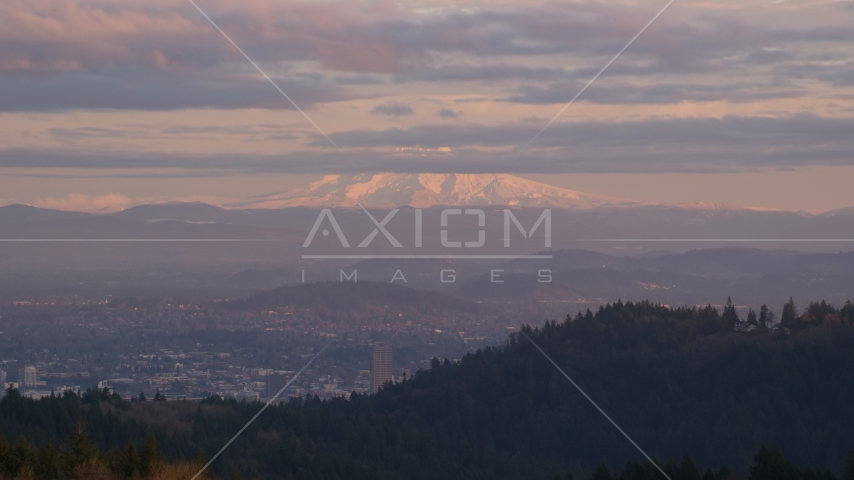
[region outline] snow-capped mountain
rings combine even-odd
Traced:
[[[545,206],[575,209],[584,209],[608,205],[631,205],[637,203],[617,198],[589,194],[557,187],[506,174],[433,174],[378,173],[350,175],[328,175],[316,182],[289,191],[256,197],[232,206],[240,208],[267,208],[335,206],[353,207],[360,204],[366,207],[410,206],[419,208],[437,205],[499,205],[540,207]]]

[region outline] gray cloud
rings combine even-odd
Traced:
[[[452,110],[448,108],[441,108],[437,113],[438,116],[442,118],[449,119],[457,118],[459,114],[453,110]]]
[[[289,102],[282,98],[270,84],[256,73],[238,75],[206,70],[175,71],[141,68],[136,71],[104,72],[73,72],[41,73],[37,75],[5,74],[0,79],[0,111],[47,111],[77,109],[113,109],[168,110],[187,108],[242,108],[293,109]],[[316,103],[360,98],[356,93],[343,87],[296,79],[277,80],[278,85],[302,107],[309,108]]]
[[[413,115],[413,109],[410,107],[405,105],[394,103],[387,103],[378,105],[370,112],[373,114],[378,114],[390,116],[404,116]]]
[[[780,81],[775,84],[758,84],[750,82],[707,85],[699,84],[669,83],[650,85],[606,80],[590,86],[579,100],[602,104],[635,104],[639,103],[672,104],[688,101],[727,101],[735,103],[777,98],[797,98],[805,95],[808,91],[790,81]],[[545,87],[531,86],[518,88],[518,92],[502,99],[507,102],[530,104],[560,104],[568,102],[584,85],[580,82],[573,83],[553,83]]]
[[[788,168],[806,166],[854,164],[854,120],[800,115],[783,118],[751,117],[726,117],[722,119],[662,119],[637,122],[593,122],[553,125],[528,149],[519,149],[542,125],[540,121],[496,126],[459,125],[424,125],[406,129],[390,129],[382,132],[354,131],[330,135],[337,144],[348,151],[349,161],[318,137],[314,143],[323,149],[281,155],[259,156],[224,155],[184,156],[161,154],[135,154],[119,152],[111,154],[46,150],[0,150],[0,167],[61,167],[133,169],[146,168],[192,168],[204,176],[215,170],[239,171],[312,173],[366,171],[511,172],[521,173],[578,172],[708,172],[741,171],[765,167]],[[505,153],[483,152],[478,147],[504,148]],[[448,154],[430,153],[449,146],[453,151]]]
[[[214,19],[254,58],[277,73],[283,88],[301,105],[359,97],[352,89],[360,85],[417,82],[510,82],[508,101],[527,103],[552,103],[563,86],[588,80],[653,14],[652,6],[634,7],[571,3],[441,10],[431,14],[411,15],[400,9],[385,9],[354,1],[347,9],[309,2],[285,2],[261,9],[250,1],[239,8],[215,1],[207,7]],[[39,111],[85,108],[165,110],[177,108],[289,108],[195,10],[178,1],[158,3],[129,0],[108,8],[70,3],[68,8],[15,16],[29,4],[17,2],[0,17],[0,30],[9,31],[0,52],[0,110]],[[757,71],[757,66],[773,66],[777,72],[797,72],[800,78],[815,78],[837,85],[851,85],[851,72],[833,73],[831,67],[807,69],[810,59],[830,46],[845,50],[854,38],[854,28],[842,26],[797,28],[764,25],[720,13],[661,17],[609,70],[606,76],[628,82],[641,78],[671,74],[667,87],[650,87],[624,95],[590,93],[588,101],[626,103],[665,102],[663,91],[685,95],[677,100],[732,99],[745,102],[753,95],[784,98],[800,95],[796,85],[777,84],[768,72]],[[524,65],[529,56],[558,55],[581,67]],[[286,66],[299,61],[315,62],[329,71],[299,76]],[[728,82],[726,86],[691,86],[684,74],[702,74]],[[456,59],[454,65],[437,62],[437,53]],[[80,28],[47,29],[48,25],[74,25]],[[737,85],[740,78],[751,78],[746,86]],[[851,6],[839,5],[840,13]]]
[[[531,67],[523,65],[514,65],[510,64],[496,65],[458,64],[443,66],[433,66],[421,68],[413,68],[407,71],[393,76],[392,81],[396,83],[425,82],[475,82],[505,80],[525,80],[544,81],[574,78],[578,75],[570,70],[557,67]]]

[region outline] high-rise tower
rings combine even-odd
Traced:
[[[376,343],[373,348],[372,361],[372,393],[376,393],[384,384],[392,380],[392,347],[381,343]]]

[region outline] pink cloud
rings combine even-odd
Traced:
[[[123,210],[134,205],[136,203],[127,196],[112,193],[105,195],[89,195],[72,193],[62,198],[40,198],[34,202],[34,206],[44,208],[67,211],[75,211],[97,213],[109,213]]]
[[[429,65],[434,51],[465,52],[480,55],[542,53],[582,50],[597,42],[623,41],[637,30],[647,16],[634,9],[608,7],[600,4],[552,4],[517,7],[488,7],[472,10],[449,9],[419,14],[402,10],[394,1],[364,2],[354,0],[273,2],[266,0],[231,1],[221,0],[201,0],[197,3],[240,45],[259,61],[310,60],[336,70],[384,73],[398,72],[409,65]],[[0,4],[0,40],[5,44],[0,54],[0,70],[56,71],[144,64],[159,69],[191,67],[241,59],[237,54],[186,0],[128,0],[120,2],[77,0],[44,3],[21,0],[6,0]]]
[[[139,0],[105,3],[80,0],[65,2],[30,2],[22,0],[10,0],[0,3],[0,40],[5,44],[0,53],[0,70],[55,71],[123,65],[147,65],[157,68],[177,68],[216,63],[236,57],[236,53],[188,2],[179,0],[143,1]],[[366,5],[352,1],[330,3],[308,2],[229,2],[217,0],[199,3],[238,43],[262,60],[315,60],[337,69],[364,71],[391,71],[402,61],[424,59],[424,51],[389,42],[375,27],[385,21],[401,18],[391,3]]]

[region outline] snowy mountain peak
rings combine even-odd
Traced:
[[[360,203],[366,207],[410,206],[420,208],[436,205],[507,205],[512,206],[574,208],[582,209],[608,205],[623,205],[636,203],[617,198],[590,194],[561,188],[507,174],[434,174],[376,173],[349,175],[328,175],[316,182],[289,191],[256,197],[235,206],[245,208],[268,208],[336,206],[353,207]]]

